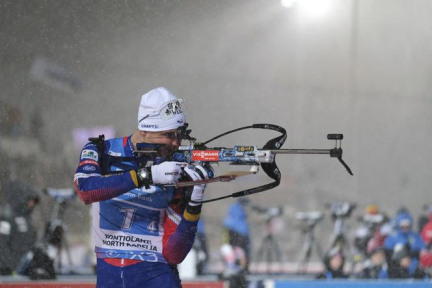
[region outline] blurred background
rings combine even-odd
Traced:
[[[3,183],[12,177],[26,182],[39,191],[40,200],[34,211],[35,226],[41,238],[44,223],[50,218],[54,200],[43,192],[47,187],[71,188],[80,150],[87,138],[103,134],[113,137],[130,135],[136,130],[138,106],[142,94],[158,86],[165,86],[177,96],[185,99],[187,120],[193,136],[202,142],[228,130],[257,123],[269,123],[283,126],[289,134],[283,148],[334,148],[334,143],[325,139],[328,133],[343,133],[343,157],[354,173],[351,177],[338,161],[325,155],[279,155],[277,159],[282,175],[281,185],[273,190],[248,197],[250,202],[265,208],[283,207],[276,236],[285,262],[298,261],[302,240],[295,212],[317,210],[326,213],[325,202],[346,201],[358,204],[354,215],[361,215],[367,204],[374,203],[391,217],[403,205],[417,218],[423,211],[423,204],[432,202],[431,187],[432,154],[429,150],[432,136],[432,80],[432,2],[428,0],[305,0],[301,1],[257,0],[250,1],[170,0],[77,1],[51,0],[1,0],[0,5],[0,114],[1,200],[9,192]],[[64,218],[68,228],[68,238],[71,245],[89,247],[90,231],[89,207],[76,200],[70,202]],[[205,205],[203,211],[212,262],[217,264],[222,221],[233,198]],[[269,178],[261,171],[257,176],[247,176],[230,183],[210,184],[206,192],[208,196],[220,196],[269,182]],[[214,141],[213,146],[255,145],[261,147],[277,132],[247,130]],[[258,249],[265,230],[265,215],[251,212],[249,216],[253,253]],[[323,245],[329,241],[333,222],[326,216],[318,231]],[[353,228],[358,224],[353,218],[349,225]]]

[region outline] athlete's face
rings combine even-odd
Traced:
[[[171,155],[178,147],[181,144],[177,137],[177,130],[175,129],[176,130],[171,130],[156,132],[145,132],[144,137],[144,142],[148,143],[157,144],[166,144],[160,150],[160,155],[159,156],[165,157]]]

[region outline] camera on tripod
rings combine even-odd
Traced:
[[[266,217],[271,218],[277,217],[282,215],[283,213],[283,208],[281,207],[270,207],[272,208],[268,208],[265,212]]]
[[[45,236],[46,244],[51,245],[56,252],[55,261],[53,262],[57,264],[56,270],[55,268],[57,274],[64,274],[62,263],[62,253],[64,250],[69,266],[69,270],[73,265],[68,240],[66,236],[67,227],[64,222],[64,215],[67,208],[67,204],[76,198],[77,196],[73,188],[46,188],[45,193],[57,201],[55,202],[50,220],[46,223]],[[68,273],[73,273],[70,269]]]
[[[356,204],[348,202],[337,202],[333,203],[326,203],[327,208],[329,208],[331,212],[332,217],[335,218],[342,218],[349,217],[356,206]]]
[[[316,222],[322,219],[323,217],[323,213],[319,211],[314,211],[310,212],[297,212],[295,215],[296,219],[300,220],[304,220],[308,222]]]
[[[276,217],[278,217],[282,215],[283,213],[283,209],[281,206],[277,207],[264,208],[254,205],[256,206],[252,206],[252,209],[257,212],[261,214],[264,214],[267,220],[270,220]]]
[[[72,200],[76,198],[76,194],[74,190],[75,189],[67,188],[60,189],[56,188],[47,188],[45,191],[47,195],[56,200],[56,204],[55,204],[52,212],[52,216],[50,220],[46,225],[45,235],[45,239],[49,244],[56,245],[62,245],[63,235],[66,229],[65,225],[63,223],[63,216],[67,206],[67,202]]]
[[[23,256],[16,270],[18,275],[28,275],[32,280],[45,279],[55,279],[58,274],[62,274],[62,267],[61,254],[64,247],[69,261],[69,265],[72,266],[72,263],[67,240],[64,234],[66,227],[63,222],[63,217],[67,206],[67,202],[73,200],[76,196],[76,195],[73,189],[60,189],[49,188],[44,189],[44,193],[50,197],[56,200],[52,210],[52,214],[45,226],[45,233],[43,241],[37,244]],[[57,261],[57,269],[54,267]],[[55,249],[50,249],[51,246]]]
[[[58,201],[62,202],[65,201],[69,201],[75,199],[77,195],[74,190],[75,189],[69,188],[64,188],[60,189],[56,188],[47,188],[45,191],[47,195]]]
[[[324,218],[323,213],[319,211],[313,211],[309,212],[298,212],[295,214],[295,218],[298,220],[302,221],[307,227],[302,227],[303,229],[301,230],[308,230],[304,228],[306,228],[315,226],[315,225]]]
[[[322,258],[322,250],[320,244],[315,240],[314,231],[316,224],[320,222],[324,217],[323,213],[319,211],[310,211],[308,212],[299,212],[295,213],[295,218],[300,221],[299,227],[304,237],[301,253],[302,253],[300,262],[299,263],[297,273],[301,274],[305,273],[310,259],[311,258],[313,249],[318,253],[318,258]]]
[[[385,216],[382,214],[378,214],[374,215],[366,214],[361,217],[361,221],[367,224],[373,225],[380,224],[386,221],[387,220]]]
[[[283,209],[281,206],[277,207],[265,208],[258,206],[252,206],[251,208],[255,211],[265,216],[265,230],[266,232],[263,237],[257,253],[256,260],[257,263],[261,262],[262,259],[265,259],[267,269],[266,273],[271,273],[270,266],[273,262],[282,263],[282,256],[281,251],[277,242],[274,236],[277,230],[281,230],[281,226],[277,224],[279,222],[274,218],[281,216],[283,213]]]

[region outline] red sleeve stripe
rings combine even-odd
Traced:
[[[114,188],[104,188],[86,191],[83,191],[79,189],[78,181],[75,181],[75,189],[80,199],[86,204],[90,204],[94,202],[96,202],[108,200],[120,195],[131,189],[129,188],[118,187]]]
[[[115,180],[119,181],[119,184],[114,187],[97,187],[97,185],[92,185],[93,187],[86,189],[86,181],[93,176],[97,176],[93,178],[99,179],[102,178],[99,174],[90,174],[76,173],[74,178],[75,190],[82,201],[86,204],[90,204],[90,203],[108,200],[118,196],[126,192],[136,188],[134,183],[130,178],[130,173],[121,174],[110,177],[115,177],[114,181]]]
[[[87,192],[81,191],[78,187],[78,180],[75,180],[74,182],[75,190],[77,193],[80,199],[86,204],[90,204],[93,202],[90,200],[90,196]]]

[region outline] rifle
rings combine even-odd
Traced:
[[[271,124],[255,124],[228,131],[208,140],[204,142],[196,142],[196,138],[190,136],[191,130],[187,129],[188,125],[187,122],[184,126],[180,127],[177,133],[179,140],[188,140],[191,145],[179,146],[178,150],[172,156],[170,160],[175,161],[191,163],[197,163],[204,166],[208,166],[212,163],[225,162],[230,162],[231,165],[250,165],[250,171],[230,172],[226,174],[208,179],[196,181],[183,181],[173,185],[177,187],[183,187],[216,182],[229,182],[241,176],[257,173],[260,165],[268,176],[274,180],[274,182],[237,192],[224,196],[204,201],[202,203],[210,202],[232,197],[234,198],[253,194],[268,190],[276,187],[280,184],[281,176],[280,171],[275,162],[277,154],[327,154],[331,157],[337,158],[351,176],[353,175],[352,171],[342,159],[342,152],[341,143],[343,139],[343,134],[327,134],[327,140],[335,140],[335,147],[331,149],[281,149],[287,137],[286,130],[279,126]],[[271,139],[261,148],[254,146],[234,146],[233,148],[219,147],[215,147],[211,148],[207,147],[208,143],[228,134],[251,128],[254,129],[265,129],[279,132],[281,135]],[[135,151],[135,153],[155,153],[155,151]]]

